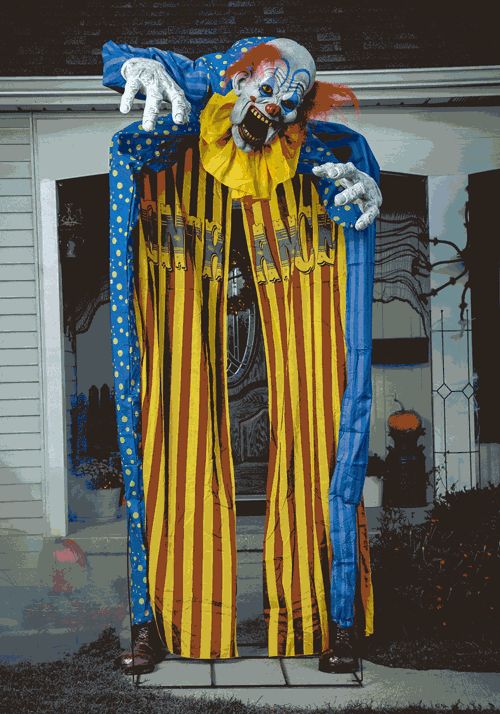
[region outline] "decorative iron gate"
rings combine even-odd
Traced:
[[[432,329],[433,358],[432,362],[433,378],[433,401],[434,423],[438,422],[438,414],[442,414],[442,430],[435,438],[434,447],[434,495],[444,490],[446,494],[450,489],[452,459],[457,463],[464,462],[469,472],[469,483],[471,488],[476,485],[476,474],[478,485],[480,484],[479,415],[476,397],[476,387],[473,369],[471,344],[472,340],[472,329],[467,308],[461,329],[446,329],[444,325],[444,311],[440,310],[440,319],[436,327]],[[447,336],[466,340],[467,370],[464,384],[448,383],[447,367],[450,361],[446,359],[447,352],[446,348]],[[457,401],[464,399],[468,425],[465,444],[461,440],[459,445],[464,448],[455,448],[450,444],[451,428],[448,405],[452,399]]]

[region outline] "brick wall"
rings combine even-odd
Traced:
[[[316,58],[319,69],[352,69],[475,65],[500,63],[495,23],[487,10],[481,11],[481,1],[459,12],[453,11],[453,4],[442,0],[411,2],[389,0],[345,2],[306,0],[213,0],[206,2],[179,0],[160,2],[141,0],[86,0],[82,1],[49,0],[29,4],[13,0],[2,11],[3,36],[0,45],[0,75],[97,75],[101,73],[100,47],[108,38],[138,46],[153,46],[172,49],[194,58],[204,53],[227,47],[241,37],[266,34],[290,37],[306,45]]]

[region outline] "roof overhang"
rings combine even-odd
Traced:
[[[320,71],[317,76],[323,80],[349,85],[355,92],[361,105],[399,106],[444,105],[496,105],[500,103],[500,65],[490,66],[434,68],[331,71]],[[102,86],[101,78],[96,76],[81,77],[0,77],[0,111],[94,110],[99,111],[118,111],[116,93]]]

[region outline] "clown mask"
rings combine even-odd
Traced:
[[[239,149],[249,152],[270,144],[284,127],[297,121],[299,110],[305,96],[314,86],[316,70],[313,58],[305,48],[292,40],[286,39],[278,39],[249,51],[248,57],[243,57],[231,67],[233,89],[238,98],[231,114],[233,140]],[[258,61],[259,53],[262,59]]]

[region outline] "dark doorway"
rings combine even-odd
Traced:
[[[232,218],[229,282],[228,289],[228,388],[230,413],[231,437],[239,512],[263,512],[263,500],[266,490],[269,435],[267,378],[263,337],[255,289],[244,231],[240,203],[235,203]]]
[[[113,520],[124,516],[121,504],[121,471],[117,437],[111,355],[109,309],[109,199],[107,174],[58,181],[58,232],[62,285],[65,358],[65,376],[68,471],[68,518],[71,523],[90,523]]]

